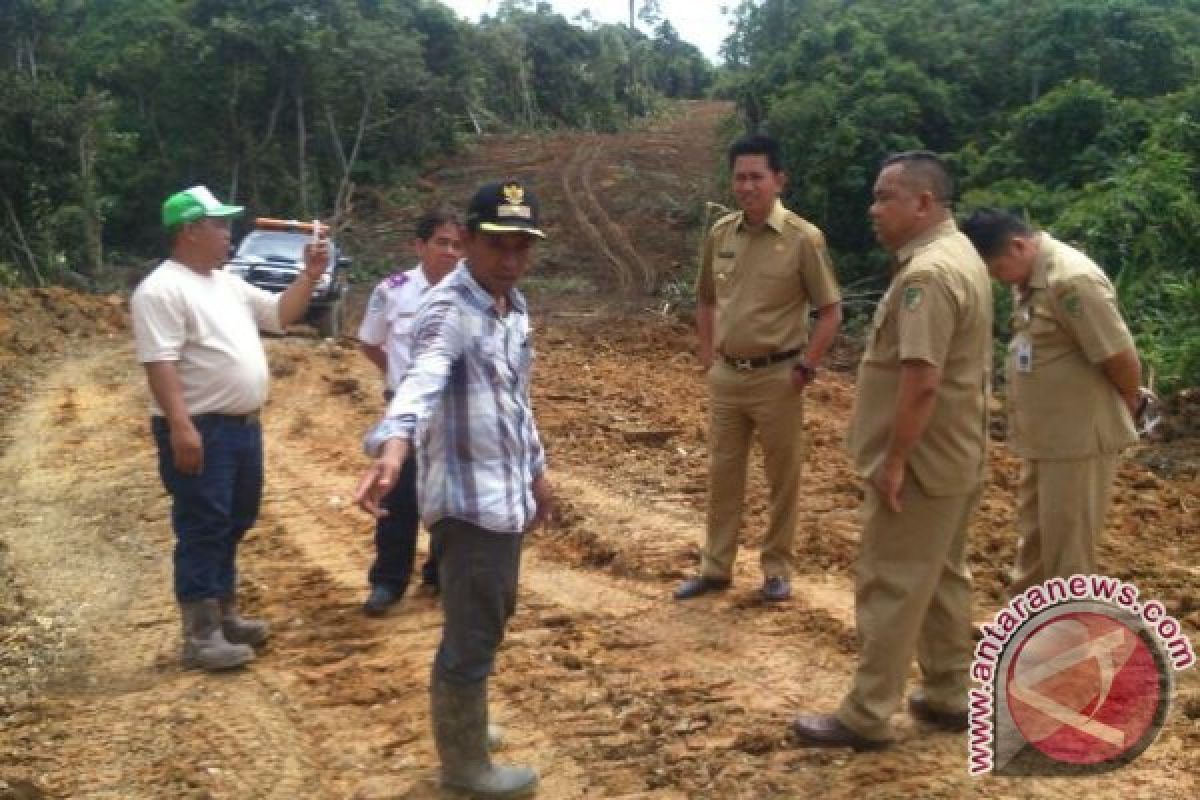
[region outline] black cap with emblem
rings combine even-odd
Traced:
[[[466,221],[468,230],[489,233],[521,233],[545,239],[545,235],[539,228],[539,204],[535,195],[515,179],[483,185],[471,199],[467,210]]]

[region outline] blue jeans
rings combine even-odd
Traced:
[[[261,426],[257,423],[219,415],[200,415],[192,419],[203,442],[203,470],[197,475],[183,475],[174,466],[168,426],[164,418],[153,417],[152,428],[158,448],[159,471],[163,484],[172,498],[172,524],[176,539],[174,554],[174,587],[177,600],[187,602],[233,595],[236,585],[236,553],[239,542],[256,521],[263,487],[263,456]]]
[[[486,679],[493,669],[496,652],[503,639],[507,620],[515,611],[522,542],[521,534],[493,532],[454,518],[443,518],[432,526],[432,549],[438,565],[444,622],[442,638],[434,662],[434,672],[438,678],[456,684],[471,684]]]

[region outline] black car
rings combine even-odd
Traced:
[[[303,259],[304,245],[312,240],[313,223],[261,218],[255,220],[255,228],[242,239],[225,269],[255,286],[278,293],[290,286],[304,266]],[[316,285],[304,321],[314,326],[323,337],[338,337],[342,325],[344,300],[348,285],[346,274],[351,261],[332,240],[327,239],[330,246],[330,267]]]

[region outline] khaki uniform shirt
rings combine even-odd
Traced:
[[[705,240],[696,291],[699,301],[716,305],[715,351],[730,357],[752,358],[803,347],[807,341],[809,310],[840,302],[841,295],[821,230],[776,202],[763,227],[752,231],[745,226],[742,211],[727,215],[715,223]]]
[[[990,388],[992,305],[991,284],[987,269],[970,242],[950,219],[897,251],[898,269],[875,314],[858,374],[857,392],[848,443],[857,470],[868,477],[886,456],[899,390],[902,361],[916,360],[941,368],[935,408],[924,432],[910,454],[908,466],[923,490],[929,495],[946,496],[974,491],[984,478],[987,437],[987,399]]]
[[[1009,441],[1017,455],[1031,459],[1073,459],[1115,453],[1137,441],[1136,430],[1124,402],[1103,371],[1100,362],[1136,346],[1118,310],[1114,288],[1104,272],[1084,254],[1044,233],[1040,236],[1040,251],[1027,286],[1013,289],[1012,340],[1008,351]]]

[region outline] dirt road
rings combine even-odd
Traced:
[[[268,341],[274,388],[265,416],[269,481],[261,521],[242,551],[242,579],[250,609],[275,623],[272,645],[248,670],[224,676],[201,675],[178,668],[178,621],[170,593],[168,503],[158,482],[145,416],[143,379],[120,321],[67,321],[91,335],[51,352],[53,313],[25,349],[4,363],[0,402],[0,798],[438,798],[427,708],[428,669],[441,624],[435,599],[417,592],[387,619],[360,615],[372,524],[348,502],[359,470],[358,438],[380,411],[380,379],[350,344],[300,337]],[[922,730],[901,713],[897,747],[871,756],[796,749],[786,740],[786,722],[799,707],[829,709],[843,689],[855,655],[850,570],[857,541],[858,484],[840,448],[853,387],[848,373],[825,373],[815,388],[806,425],[811,445],[798,546],[796,598],[776,608],[759,603],[753,546],[766,509],[760,468],[751,483],[747,535],[732,593],[683,605],[668,600],[671,588],[697,561],[705,488],[705,395],[686,326],[660,315],[589,308],[543,296],[536,318],[539,354],[534,398],[564,508],[555,528],[531,537],[523,565],[520,601],[493,680],[493,707],[511,739],[502,757],[535,764],[543,776],[540,798],[682,798],[923,797],[1180,799],[1196,797],[1200,718],[1200,670],[1187,673],[1160,741],[1132,765],[1107,776],[1069,781],[969,779],[963,738]],[[1136,581],[1146,595],[1160,598],[1200,642],[1199,480],[1159,478],[1132,462],[1124,465],[1101,562],[1104,571]],[[991,485],[973,532],[972,558],[981,609],[995,608],[1012,549],[1012,495],[1017,463],[997,446]],[[604,239],[629,272],[607,274],[614,285],[636,287],[648,278],[619,241]],[[545,161],[544,186],[588,163],[566,159]],[[600,271],[613,261],[564,234]],[[628,134],[615,153],[642,157]],[[638,227],[620,221],[633,241],[646,241]],[[663,134],[650,130],[647,148],[661,148]],[[0,337],[15,321],[0,310]]]

